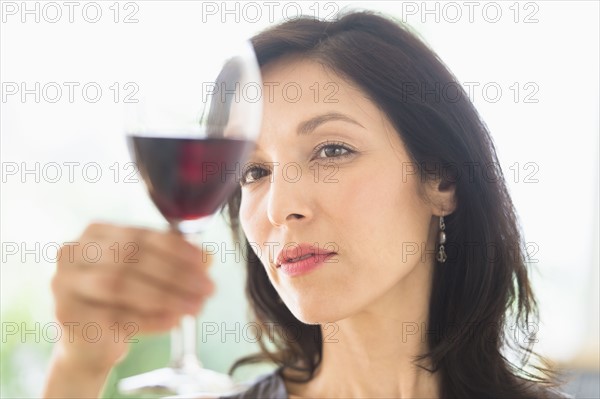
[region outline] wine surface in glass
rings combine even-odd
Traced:
[[[198,219],[213,215],[232,192],[239,181],[241,167],[240,163],[254,146],[253,142],[239,139],[217,138],[207,138],[203,139],[160,137],[129,135],[128,141],[139,171],[147,186],[152,199],[165,218],[172,222]]]

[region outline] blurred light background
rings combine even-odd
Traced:
[[[299,13],[324,18],[341,9],[369,9],[381,11],[411,25],[439,55],[467,89],[491,131],[526,236],[542,318],[537,349],[577,375],[566,390],[585,398],[598,394],[599,282],[598,265],[599,3],[592,1],[480,2],[269,2],[195,2],[191,1],[75,2],[71,20],[65,3],[1,1],[0,75],[2,95],[0,114],[2,178],[1,205],[1,318],[2,326],[0,392],[2,397],[37,397],[41,392],[52,345],[53,304],[49,284],[54,268],[55,245],[76,239],[90,221],[101,221],[165,229],[166,224],[150,202],[141,183],[127,183],[129,157],[122,134],[124,97],[143,90],[143,81],[164,72],[165,68],[176,68],[178,54],[200,54],[210,58],[209,45],[219,45],[219,39],[232,36],[246,38],[272,24]],[[206,366],[224,372],[239,356],[259,350],[256,345],[223,329],[239,331],[249,314],[243,292],[244,270],[232,254],[210,269],[218,289],[200,317],[201,322],[218,324],[220,332],[200,340],[200,356]],[[104,395],[113,397],[116,379],[166,364],[168,356],[168,335],[143,338],[111,376]],[[227,228],[221,220],[202,239],[234,247]],[[269,370],[269,366],[241,369],[235,376],[242,381]],[[21,99],[21,82],[31,89],[40,81],[39,102],[31,92]],[[54,81],[62,88],[62,98],[53,103],[57,90]],[[97,102],[92,102],[96,86],[103,90]],[[71,102],[67,82],[76,82]]]

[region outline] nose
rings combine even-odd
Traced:
[[[289,173],[285,173],[285,169],[281,169],[275,172],[269,188],[267,215],[271,224],[278,227],[288,224],[294,221],[309,220],[312,216],[310,201],[311,195],[311,190],[306,183],[308,179],[304,178],[300,175],[295,177]]]

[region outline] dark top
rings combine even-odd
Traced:
[[[219,398],[220,399],[288,399],[288,394],[284,382],[279,373],[280,369],[278,369],[268,374],[258,377],[255,381],[251,383],[247,390],[243,391],[243,392]],[[559,391],[550,388],[547,398],[556,399],[574,399],[574,397]]]

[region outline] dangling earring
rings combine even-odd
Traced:
[[[447,259],[447,255],[446,254],[444,245],[446,242],[445,224],[443,215],[441,216],[439,220],[439,229],[440,227],[439,236],[439,247],[437,255],[437,261],[441,263],[445,263]]]

